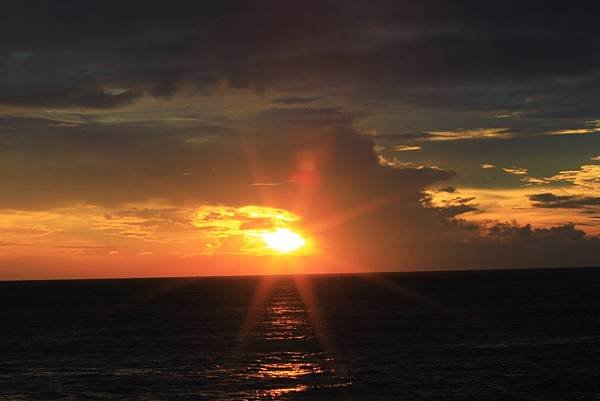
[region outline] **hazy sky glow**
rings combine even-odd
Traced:
[[[0,279],[25,278],[202,275],[300,271],[321,272],[543,266],[600,265],[600,14],[596,3],[532,2],[516,5],[505,2],[385,1],[353,2],[341,1],[222,1],[210,6],[203,2],[23,1],[2,5],[0,23],[0,145]],[[294,255],[277,255],[265,245],[263,233],[281,229],[301,233],[310,246]]]

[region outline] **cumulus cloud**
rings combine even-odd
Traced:
[[[250,228],[248,224],[273,224],[264,219],[248,218],[245,207],[278,208],[303,217],[302,225],[322,238],[332,253],[341,254],[343,249],[357,249],[364,260],[395,241],[399,230],[421,238],[432,220],[439,219],[420,203],[421,193],[427,186],[451,178],[455,173],[439,169],[381,165],[376,157],[373,140],[358,133],[352,128],[352,118],[339,109],[272,109],[251,117],[253,125],[262,128],[258,135],[231,126],[229,134],[214,142],[191,143],[187,140],[189,133],[153,133],[151,129],[138,133],[113,133],[99,127],[97,132],[89,131],[86,137],[52,129],[43,137],[31,137],[25,142],[12,143],[8,150],[16,154],[30,152],[42,144],[49,144],[44,155],[25,166],[10,165],[5,171],[19,171],[19,176],[5,176],[5,182],[14,195],[2,198],[2,207],[28,208],[37,214],[51,206],[58,208],[84,203],[110,210],[101,214],[88,215],[95,226],[132,240],[168,243],[175,247],[190,248],[177,243],[197,244],[199,240],[190,240],[195,234],[203,238],[202,232],[221,234]],[[203,204],[225,205],[209,213],[190,218],[190,212]],[[135,203],[141,204],[148,199],[161,199],[161,207],[141,206],[131,208],[120,205]],[[377,238],[368,248],[360,247],[366,238]],[[99,243],[105,245],[105,239],[91,235]],[[233,245],[223,248],[214,244],[212,249],[233,249]],[[23,202],[23,192],[31,194],[27,202]],[[254,185],[275,182],[282,185]],[[397,221],[403,221],[403,227],[398,228]],[[115,244],[110,241],[107,245],[115,249]],[[2,163],[12,163],[9,157]]]

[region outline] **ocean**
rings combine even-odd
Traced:
[[[600,268],[525,270],[437,272],[349,275],[38,281],[0,282],[0,400],[368,400],[600,400]]]

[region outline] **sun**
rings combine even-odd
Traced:
[[[289,253],[297,250],[306,245],[306,240],[301,235],[286,228],[279,228],[273,231],[261,234],[263,240],[268,248],[269,248],[280,253]]]

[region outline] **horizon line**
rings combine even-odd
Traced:
[[[391,270],[369,271],[345,272],[332,272],[316,273],[312,272],[286,273],[252,274],[209,275],[169,276],[128,276],[106,277],[76,277],[54,278],[12,279],[0,279],[0,283],[22,282],[71,281],[87,281],[130,280],[179,279],[198,279],[221,278],[247,278],[270,277],[307,276],[350,276],[380,274],[402,274],[435,273],[453,273],[476,272],[528,271],[535,270],[557,270],[600,269],[599,265],[593,266],[562,266],[524,267],[480,268],[436,269],[412,270]]]

